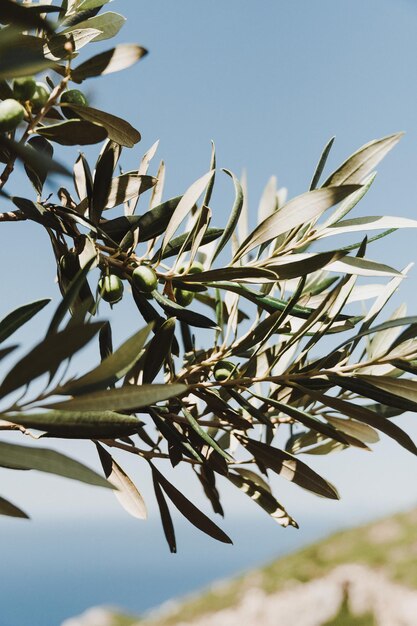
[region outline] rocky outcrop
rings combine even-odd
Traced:
[[[347,595],[349,609],[352,615],[373,614],[377,626],[417,626],[417,592],[391,581],[382,573],[365,566],[357,564],[345,564],[335,568],[327,575],[304,584],[295,584],[282,591],[268,595],[260,588],[256,586],[246,589],[240,600],[233,606],[211,614],[202,615],[189,622],[175,621],[175,626],[258,626],[275,626],[280,623],[289,626],[321,626],[338,615],[343,601]],[[103,609],[91,609],[82,616],[65,621],[61,626],[113,626],[117,624],[110,612]],[[152,620],[138,623],[137,626],[144,624],[152,625]]]
[[[304,584],[296,584],[283,591],[269,595],[260,588],[254,587],[246,591],[239,602],[231,607],[212,614],[205,614],[191,622],[175,621],[176,626],[244,626],[275,626],[280,623],[289,626],[321,626],[338,615],[344,598],[347,594],[349,609],[352,615],[361,615],[369,613],[373,615],[377,626],[417,626],[417,592],[392,582],[382,573],[358,564],[345,564],[334,569],[327,575]]]

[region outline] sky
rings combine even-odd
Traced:
[[[368,141],[402,130],[407,134],[379,167],[377,179],[355,215],[400,215],[417,219],[417,8],[411,0],[352,0],[348,3],[329,0],[264,0],[257,2],[242,0],[199,2],[192,0],[164,0],[142,1],[114,0],[108,8],[126,15],[127,21],[116,42],[136,42],[147,48],[150,54],[130,70],[88,82],[91,104],[127,119],[142,132],[142,142],[121,159],[126,170],[137,166],[143,153],[159,138],[159,156],[167,165],[166,198],[180,194],[209,168],[210,141],[215,140],[219,166],[229,168],[239,176],[244,168],[248,174],[251,218],[253,225],[260,193],[271,175],[276,175],[280,186],[287,186],[290,198],[307,190],[322,148],[331,136],[336,136],[328,171],[340,164],[347,156]],[[385,436],[372,453],[350,451],[311,460],[312,466],[340,488],[342,502],[325,502],[282,480],[274,481],[277,496],[303,525],[319,520],[333,520],[334,528],[416,505],[414,481],[417,460]],[[35,223],[1,224],[2,284],[1,315],[27,301],[48,295],[59,302],[52,254],[47,237]],[[118,518],[124,514],[109,493],[52,477],[3,470],[2,492],[42,521],[52,515],[71,519]],[[406,230],[376,244],[370,257],[400,269],[417,258],[417,231]],[[259,528],[271,522],[248,499],[223,485],[231,529],[242,516],[252,516]],[[219,175],[219,191],[213,201],[214,222],[224,223],[234,197],[229,181]],[[137,330],[140,320],[132,304],[122,304],[118,313],[124,321],[115,339]],[[411,315],[416,309],[417,269],[413,270],[393,304],[406,300]],[[71,444],[58,442],[55,448],[70,453],[73,448],[78,459],[96,466],[89,443]],[[36,342],[49,317],[45,312],[20,335],[24,345]],[[126,462],[150,503],[153,498],[145,466]],[[192,479],[181,469],[174,474],[175,483],[194,498],[201,498]],[[397,421],[417,440],[416,416],[408,414]],[[75,158],[77,150],[64,148],[56,154],[69,163]],[[90,53],[111,47],[105,42],[89,49]],[[24,180],[17,174],[15,181],[24,188]],[[88,155],[97,155],[98,147],[88,149]]]

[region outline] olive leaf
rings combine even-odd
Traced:
[[[87,106],[83,106],[71,104],[71,109],[83,120],[85,124],[96,125],[100,125],[105,131],[105,136],[107,136],[117,144],[131,148],[141,139],[140,133],[126,121],[121,118],[109,113]]]
[[[229,472],[227,478],[237,487],[250,497],[256,504],[262,508],[279,524],[284,527],[291,526],[298,528],[297,522],[289,515],[285,509],[275,498],[271,492],[268,484],[263,481],[261,477],[249,470],[237,468]]]
[[[149,323],[146,327],[140,330],[123,343],[116,351],[110,354],[95,368],[78,379],[72,380],[56,389],[54,392],[65,395],[81,395],[99,389],[103,389],[112,385],[123,377],[131,368],[138,359],[153,325]]]
[[[101,142],[107,137],[108,133],[104,126],[90,121],[80,120],[68,120],[68,121],[51,124],[47,126],[37,126],[36,131],[38,134],[56,143],[67,146],[95,144]]]
[[[89,324],[78,324],[67,328],[60,332],[49,335],[39,343],[14,366],[8,373],[0,386],[0,398],[23,386],[45,373],[55,371],[61,363],[71,356],[87,344],[98,332],[102,325],[101,321]]]
[[[242,437],[239,437],[242,444],[250,453],[264,465],[288,480],[318,495],[332,499],[339,499],[338,493],[335,487],[316,473],[304,463],[297,458],[284,451],[258,441]]]
[[[324,148],[319,160],[310,185],[310,191],[311,191],[317,188],[321,175],[327,162],[328,157],[334,142],[335,138],[336,137],[332,137],[328,142]]]
[[[137,433],[140,423],[136,417],[110,411],[61,411],[57,410],[38,413],[4,413],[4,418],[10,422],[18,424],[26,428],[31,428],[45,432],[48,437],[83,439],[114,438],[125,437]]]
[[[166,399],[184,394],[187,389],[186,385],[180,384],[146,384],[138,386],[132,385],[125,385],[124,387],[87,393],[66,401],[52,403],[43,407],[60,410],[80,411],[108,410],[112,411],[140,409]]]
[[[96,29],[100,32],[92,41],[102,41],[114,37],[119,31],[125,22],[125,18],[121,15],[113,12],[107,12],[100,15],[95,16],[80,22],[79,21],[60,32],[63,34],[72,33],[75,28],[79,29],[92,28]]]
[[[147,54],[147,50],[140,46],[133,44],[121,44],[109,50],[92,57],[75,68],[71,72],[71,80],[75,82],[80,83],[89,78],[111,73],[119,71],[131,66]]]
[[[151,464],[152,473],[155,481],[159,484],[177,509],[196,527],[205,533],[221,542],[231,544],[232,542],[230,538],[213,522],[193,504],[178,490]]]
[[[12,517],[29,519],[29,516],[25,512],[15,505],[8,500],[0,496],[0,515],[10,516]]]
[[[161,248],[161,254],[163,254],[166,247],[181,223],[193,207],[207,186],[214,175],[214,171],[212,170],[200,178],[187,190],[178,203],[166,227],[166,228]]]
[[[44,299],[26,304],[16,309],[10,313],[0,321],[0,344],[7,339],[23,325],[31,319],[49,303],[51,299]]]
[[[263,244],[271,241],[280,235],[290,230],[317,218],[329,208],[359,189],[359,185],[341,185],[311,191],[303,194],[291,200],[281,209],[264,220],[247,238],[242,244],[236,253],[233,260],[235,262],[253,249]]]
[[[0,466],[13,469],[22,470],[28,470],[32,469],[53,474],[80,481],[91,485],[114,489],[114,486],[97,473],[81,463],[67,456],[53,450],[30,446],[22,446],[4,442],[0,442]]]
[[[364,179],[399,141],[404,133],[400,132],[368,143],[363,146],[351,156],[334,172],[329,176],[322,187],[328,187],[334,185],[344,185],[349,184],[362,183]]]
[[[123,507],[129,514],[138,519],[147,519],[147,511],[145,503],[142,496],[130,478],[122,468],[103,447],[96,441],[96,445],[99,456],[106,478],[118,489],[114,491],[115,496]]]

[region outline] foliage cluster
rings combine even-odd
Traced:
[[[320,183],[333,140],[324,149],[308,191],[288,201],[271,180],[261,198],[256,229],[249,230],[246,185],[228,170],[218,171],[213,145],[209,170],[178,197],[163,199],[165,163],[160,163],[154,176],[148,172],[158,144],[146,151],[137,170],[123,171],[120,164],[122,149],[135,147],[141,133],[115,114],[90,107],[81,89],[85,81],[127,68],[147,54],[141,46],[123,43],[80,62],[77,58],[97,42],[116,36],[125,18],[106,9],[107,0],[64,0],[60,6],[3,0],[0,38],[0,159],[4,164],[0,185],[3,202],[9,206],[0,221],[36,221],[49,235],[62,296],[42,340],[8,368],[0,387],[2,430],[29,433],[36,439],[52,438],[89,439],[96,448],[105,477],[68,457],[40,446],[0,441],[0,466],[18,470],[36,469],[111,488],[128,511],[139,519],[146,516],[146,506],[138,489],[112,455],[113,448],[138,457],[149,466],[166,538],[172,552],[177,550],[168,501],[194,525],[219,541],[230,542],[230,538],[162,474],[159,459],[191,467],[216,513],[224,515],[216,480],[220,476],[242,490],[283,526],[298,524],[272,493],[268,478],[272,472],[322,497],[338,499],[337,490],[300,456],[326,454],[353,446],[367,451],[383,432],[415,455],[417,450],[410,437],[390,419],[406,411],[417,412],[417,317],[407,317],[402,306],[385,323],[374,322],[409,270],[400,271],[367,257],[368,243],[403,227],[417,227],[417,221],[384,216],[346,217],[373,184],[377,164],[400,139],[400,133],[365,144]],[[132,297],[144,323],[135,334],[114,350],[110,323],[98,318],[98,309],[115,304],[124,297]],[[226,175],[234,186],[235,199],[225,226],[212,226],[212,194],[216,177]],[[94,338],[98,338],[102,363],[76,378],[67,378],[65,365]],[[44,299],[20,307],[0,321],[0,342],[5,342],[48,303]],[[79,153],[70,172],[53,155],[57,146],[103,145],[95,164]],[[33,198],[15,196],[10,178],[16,163],[21,163],[34,189]],[[17,505],[0,498],[0,514],[27,516]],[[326,245],[330,237],[353,234],[349,246]],[[4,345],[0,359],[12,357],[17,345]],[[367,314],[355,310],[363,300],[372,300]],[[45,383],[41,391],[29,383],[40,378]],[[45,181],[56,193],[45,196]],[[287,439],[281,448],[277,442],[277,434]],[[65,187],[55,183],[69,178]]]

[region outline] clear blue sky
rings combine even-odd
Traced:
[[[136,166],[142,154],[156,139],[161,139],[159,154],[167,163],[167,196],[177,195],[208,169],[211,138],[216,142],[219,164],[240,174],[243,167],[248,170],[250,207],[254,215],[262,188],[272,174],[277,175],[279,184],[288,187],[290,196],[306,191],[323,145],[334,134],[337,140],[329,163],[335,166],[366,141],[403,129],[407,135],[378,169],[379,175],[360,212],[417,217],[417,6],[410,0],[352,0],[348,3],[322,0],[197,2],[193,0],[114,1],[109,7],[129,18],[117,41],[137,42],[149,49],[150,54],[133,69],[88,83],[93,105],[128,118],[142,132],[142,143],[122,161],[126,169]],[[417,503],[410,476],[415,474],[417,460],[385,438],[372,454],[350,452],[313,460],[312,465],[339,486],[343,499],[341,503],[325,502],[281,481],[276,483],[278,497],[305,526],[311,518],[330,517],[339,525]],[[3,292],[10,294],[1,304],[1,312],[42,295],[58,296],[49,242],[36,224],[2,224],[0,231],[3,265]],[[84,517],[123,515],[109,495],[57,479],[6,472],[14,484],[2,490],[39,518],[54,513],[79,518],[81,503]],[[417,258],[417,231],[407,230],[376,245],[370,256],[400,268]],[[400,292],[412,312],[417,312],[417,269]],[[213,208],[221,221],[233,198],[229,185],[223,185]],[[243,497],[236,498],[228,491],[229,506],[247,516],[258,513]],[[126,328],[137,329],[138,318],[132,306],[122,309]],[[408,415],[400,421],[417,439],[416,416]],[[21,337],[31,342],[38,338],[36,323]],[[76,447],[79,458],[92,461],[85,443]],[[254,518],[259,526],[268,523],[261,512]],[[130,465],[136,477],[141,478],[137,465]],[[64,147],[63,152],[70,158],[75,151]],[[20,238],[18,248],[13,242],[14,235]],[[152,494],[145,479],[145,493]]]

